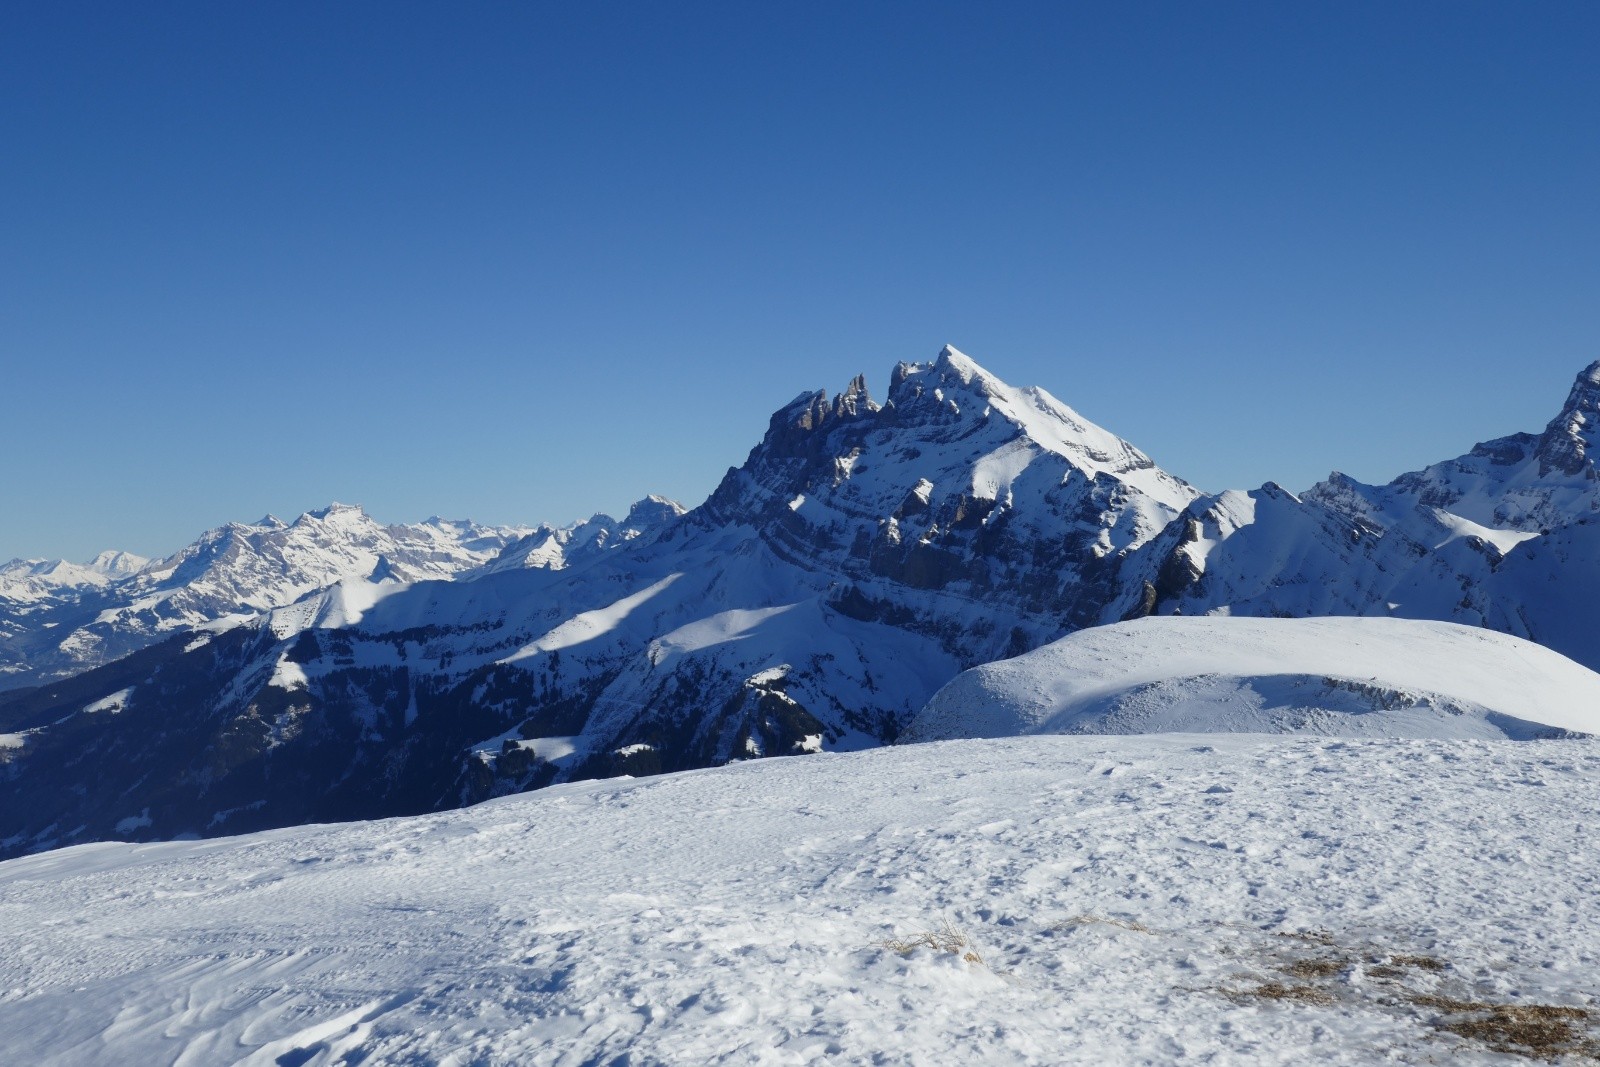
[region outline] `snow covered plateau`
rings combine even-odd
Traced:
[[[283,829],[223,840],[78,846],[0,863],[0,1043],[8,1063],[89,1067],[137,1064],[341,1065],[850,1064],[1497,1064],[1592,1061],[1600,1009],[1600,880],[1592,840],[1600,815],[1600,741],[1369,740],[1160,734],[952,741],[739,765],[639,779],[576,783],[423,817]]]

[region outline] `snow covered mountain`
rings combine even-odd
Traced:
[[[1151,618],[1083,630],[1014,659],[982,665],[964,673],[937,693],[901,735],[904,742],[1046,733],[1249,732],[1379,737],[1523,739],[1600,733],[1600,675],[1540,645],[1491,631],[1447,623],[1378,618],[1255,619],[1220,617]]]
[[[467,580],[407,585],[343,582],[271,611],[257,623],[167,645],[0,705],[0,728],[16,736],[0,806],[15,820],[1,829],[14,850],[79,836],[160,836],[439,808],[568,779],[706,766],[754,756],[867,747],[891,740],[938,686],[966,667],[1023,651],[1092,621],[1116,590],[1120,561],[1163,529],[1198,492],[1039,389],[1013,389],[949,347],[932,362],[897,366],[885,404],[873,402],[859,378],[837,397],[809,392],[775,413],[764,439],[700,507],[648,537],[619,537],[607,552],[576,552],[582,537],[537,532]],[[30,787],[68,774],[67,763],[105,770],[83,795]],[[125,690],[113,715],[83,710]]]
[[[85,566],[55,561],[13,561],[0,572],[0,689],[32,685],[107,663],[179,631],[253,617],[340,581],[399,582],[445,579],[491,560],[511,542],[531,532],[522,527],[494,527],[435,518],[419,524],[386,526],[376,522],[357,507],[335,504],[287,522],[268,516],[253,524],[231,523],[208,532],[174,555],[156,562],[121,552],[105,552]]]
[[[336,586],[381,586],[471,578],[498,570],[537,567],[560,569],[641,536],[652,535],[684,512],[676,502],[653,496],[636,503],[622,522],[602,514],[566,527],[491,526],[434,517],[417,524],[380,525],[357,506],[334,504],[286,522],[269,515],[253,524],[233,523],[211,530],[173,556],[153,561],[121,552],[105,552],[87,564],[37,560],[15,561],[0,569],[0,690],[38,685],[105,664],[181,632],[238,625]]]
[[[1517,434],[1480,444],[1463,456],[1400,476],[1386,486],[1368,486],[1337,472],[1299,497],[1271,483],[1251,492],[1230,491],[1194,501],[1177,521],[1130,559],[1121,596],[1107,607],[1101,622],[1150,614],[1225,612],[1261,616],[1386,615],[1484,625],[1536,641],[1600,668],[1600,638],[1582,610],[1586,593],[1600,592],[1600,476],[1593,453],[1600,420],[1600,361],[1580,372],[1562,409],[1541,434]]]
[[[1380,488],[1336,475],[1300,497],[1277,486],[1206,496],[1040,389],[1011,387],[949,347],[929,363],[897,365],[881,405],[858,377],[838,396],[809,391],[774,413],[763,439],[692,512],[647,500],[619,523],[601,516],[570,528],[491,532],[481,552],[465,534],[406,526],[379,550],[367,539],[303,581],[287,577],[291,529],[367,528],[355,516],[320,515],[224,537],[244,561],[273,559],[243,584],[198,579],[228,551],[195,548],[192,566],[168,560],[105,587],[153,590],[103,606],[98,587],[80,594],[91,610],[60,633],[93,646],[101,613],[144,645],[101,668],[0,697],[0,851],[28,851],[77,840],[221,833],[303,822],[426,811],[577,779],[710,766],[753,757],[872,747],[895,740],[938,689],[965,669],[1020,654],[1084,628],[1152,615],[1380,616],[1451,621],[1526,637],[1600,668],[1600,631],[1586,622],[1600,584],[1593,450],[1600,364],[1587,369],[1544,434],[1513,435]],[[37,670],[45,663],[33,645],[9,640],[5,654]],[[184,573],[181,591],[144,575]]]
[[[496,556],[478,567],[462,573],[460,577],[468,579],[495,572],[522,568],[565,569],[605,550],[656,532],[685,513],[683,506],[665,497],[652,495],[635,503],[621,521],[601,513],[577,523],[562,527],[543,524],[506,545]]]
[[[1401,476],[1385,487],[1366,487],[1337,474],[1307,494],[1332,506],[1381,521],[1402,518],[1418,507],[1435,508],[1485,528],[1536,534],[1600,510],[1600,480],[1596,474],[1594,450],[1600,431],[1600,364],[1598,360],[1578,375],[1562,408],[1540,435],[1520,433],[1476,445],[1468,454]]]
[[[61,595],[65,591],[104,587],[138,572],[152,562],[146,558],[122,551],[105,551],[86,563],[78,564],[64,560],[16,559],[0,566],[0,598],[19,605]]]

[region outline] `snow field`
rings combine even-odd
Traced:
[[[1600,816],[1600,742],[1369,741],[1165,735],[963,741],[747,764],[655,778],[574,784],[439,815],[155,845],[94,844],[0,863],[0,911],[9,947],[0,959],[0,1048],[7,1062],[35,1064],[805,1064],[1526,1063],[1464,1024],[1484,1017],[1450,1005],[1497,1003],[1567,1008],[1563,1049],[1582,1039],[1600,975],[1600,880],[1591,831]],[[948,929],[961,939],[960,952],[904,944]]]

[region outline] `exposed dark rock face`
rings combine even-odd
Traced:
[[[1592,481],[1595,476],[1593,462],[1589,457],[1600,423],[1600,373],[1599,360],[1579,375],[1560,413],[1548,426],[1539,439],[1536,453],[1539,459],[1541,477],[1556,471],[1570,476],[1585,475]]]

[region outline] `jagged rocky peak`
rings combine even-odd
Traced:
[[[903,408],[930,394],[939,402],[951,402],[943,393],[952,389],[972,389],[980,395],[991,396],[1007,390],[1006,384],[980,366],[973,359],[947,343],[932,362],[900,362],[891,374],[889,402]]]
[[[891,372],[888,407],[901,409],[897,414],[908,414],[925,408],[936,409],[946,417],[958,416],[970,400],[1047,398],[1049,406],[1070,415],[1070,410],[1038,389],[1013,389],[953,346],[945,345],[931,362],[899,362]],[[773,415],[763,447],[770,454],[791,454],[808,451],[802,444],[818,431],[885,411],[869,394],[864,375],[856,375],[842,392],[831,399],[824,390],[803,393]],[[989,414],[986,405],[973,413],[975,417]]]
[[[859,374],[850,381],[845,390],[833,400],[832,414],[834,418],[850,417],[878,410],[878,406],[869,395],[864,374]]]
[[[837,484],[855,480],[854,473],[876,469],[880,483],[894,470],[907,476],[892,485],[894,499],[883,514],[893,510],[924,474],[945,491],[995,501],[1022,470],[1043,454],[1053,454],[1092,483],[1098,478],[1105,493],[1120,482],[1175,513],[1198,495],[1198,491],[1156,467],[1152,459],[1124,440],[1084,418],[1040,387],[1012,387],[948,344],[929,362],[900,363],[892,371],[888,402],[881,407],[871,402],[859,377],[832,403],[825,392],[806,392],[773,415],[768,432],[742,470],[775,491],[810,492],[822,476]],[[736,485],[727,481],[712,498],[717,513],[734,503]],[[789,465],[799,459],[810,473],[796,481]],[[896,442],[876,436],[878,431],[891,431]],[[1042,468],[1030,476],[1036,481],[1043,476]]]
[[[1594,466],[1588,456],[1596,441],[1597,428],[1600,424],[1600,361],[1595,361],[1578,374],[1565,404],[1540,437],[1537,451],[1541,476],[1556,470],[1568,475],[1575,475]]]
[[[1301,497],[1326,507],[1353,521],[1363,520],[1382,523],[1380,502],[1375,501],[1376,489],[1336,469],[1322,481],[1308,489]]]
[[[871,415],[879,411],[880,407],[868,393],[864,375],[858,374],[838,396],[830,399],[825,389],[802,393],[772,415],[767,432],[759,449],[774,457],[806,456],[811,450],[810,442],[815,431]]]
[[[607,549],[650,537],[687,512],[682,505],[667,497],[651,494],[633,504],[621,522],[604,513],[597,513],[582,521],[561,527],[545,524],[508,543],[494,558],[466,574],[468,578],[502,571],[528,569],[561,570],[583,559],[592,558]]]

